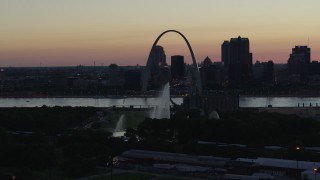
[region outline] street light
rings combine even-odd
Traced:
[[[295,147],[297,148],[295,148],[297,153],[296,154],[296,170],[297,168],[296,175],[298,179],[299,175],[299,168],[298,170],[299,166],[298,168],[298,161],[299,163],[298,158],[298,152],[302,149],[298,146]]]
[[[316,168],[312,169],[314,170],[314,179],[316,180],[316,176],[317,172],[318,169]]]

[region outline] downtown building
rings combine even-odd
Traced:
[[[221,46],[221,59],[225,67],[228,67],[229,65],[229,49],[230,45],[229,41],[224,41],[222,45]]]
[[[218,63],[218,62],[213,63],[209,57],[206,57],[202,63],[201,64],[200,71],[200,75],[203,88],[203,89],[208,90],[219,88],[222,86],[222,82],[224,81],[224,71],[222,63]]]
[[[150,83],[151,89],[157,89],[162,88],[162,87],[165,83],[169,82],[170,78],[170,70],[166,62],[166,55],[163,47],[158,45],[153,48],[152,49],[151,53],[150,72]]]
[[[310,63],[308,73],[309,71],[308,84],[311,85],[320,85],[320,65],[319,61],[314,60]]]
[[[176,56],[171,56],[171,79],[172,81],[176,81],[183,80],[184,79],[185,67],[184,60],[184,56],[178,55],[174,55]]]
[[[228,79],[232,86],[242,86],[249,83],[252,79],[252,53],[250,53],[250,48],[249,39],[247,38],[243,38],[239,36],[239,37],[235,38],[231,38],[230,41],[224,41],[221,47],[221,53],[222,51],[221,57],[228,75]]]
[[[296,47],[292,48],[292,52],[288,60],[288,66],[289,76],[291,83],[307,83],[308,81],[309,72],[310,60],[311,49],[307,46],[294,46]]]
[[[272,60],[267,61],[269,62],[264,62],[256,61],[256,62],[253,66],[253,75],[255,82],[263,84],[267,84],[272,85],[275,81],[275,79],[274,64]]]

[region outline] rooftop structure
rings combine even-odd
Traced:
[[[229,158],[216,157],[210,156],[197,156],[184,154],[174,153],[162,152],[152,151],[140,150],[136,150],[132,149],[134,150],[129,150],[122,153],[121,157],[129,158],[153,161],[162,161],[176,163],[181,163],[206,166],[222,166],[226,164],[226,162],[230,160]]]

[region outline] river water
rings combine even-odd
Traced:
[[[240,97],[239,102],[239,107],[267,107],[268,105],[272,105],[272,107],[296,107],[301,106],[299,107],[306,106],[304,107],[315,106],[320,106],[320,97]]]
[[[0,107],[40,107],[44,105],[52,107],[53,106],[73,106],[71,107],[80,106],[104,107],[119,106],[128,106],[132,105],[136,107],[142,106],[143,107],[156,104],[156,98],[142,98],[137,98],[0,98]],[[272,107],[296,107],[299,105],[300,107],[305,106],[310,106],[310,102],[312,106],[320,106],[320,97],[240,97],[239,102],[239,107],[267,107],[268,105],[272,105]],[[171,98],[177,104],[182,104],[183,100],[182,98]]]
[[[136,107],[146,107],[150,105],[156,105],[156,98],[0,98],[0,107],[40,107],[44,105],[47,106],[51,107],[56,106],[71,106],[73,107],[78,106],[87,107],[85,106],[100,107],[123,106],[128,106],[132,105]],[[178,104],[182,104],[183,101],[182,98],[172,98],[173,101]]]

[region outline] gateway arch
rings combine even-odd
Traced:
[[[167,33],[172,32],[179,34],[185,41],[189,49],[193,63],[193,72],[196,83],[196,94],[201,94],[202,90],[202,86],[201,83],[199,70],[195,56],[191,46],[189,42],[185,36],[180,32],[176,30],[168,30],[166,31],[165,31],[159,35],[153,44],[150,52],[148,58],[145,71],[144,73],[142,85],[142,91],[147,91],[148,82],[150,78],[150,69],[152,58],[152,54],[153,50],[156,46],[161,37]]]

